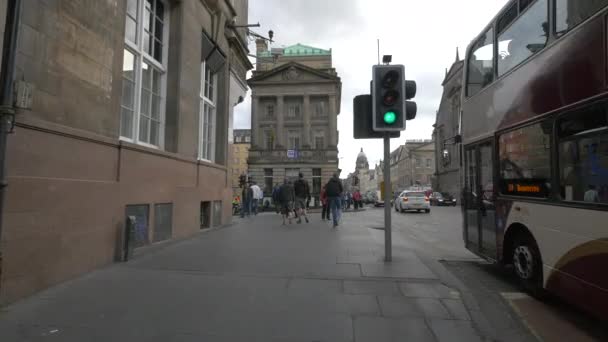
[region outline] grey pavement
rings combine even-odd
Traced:
[[[116,264],[55,287],[0,310],[0,341],[307,341],[375,341],[480,341],[488,339],[481,336],[458,290],[446,284],[432,267],[422,260],[419,253],[405,244],[395,247],[393,263],[383,263],[382,231],[370,228],[367,211],[344,214],[342,225],[335,229],[315,215],[311,223],[282,226],[280,217],[274,214],[264,214],[236,221],[232,226],[200,234],[190,239],[165,245],[143,254],[128,263]]]

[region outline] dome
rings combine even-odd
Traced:
[[[356,163],[356,167],[359,168],[368,168],[369,166],[367,157],[362,148],[361,149],[361,150],[357,157]]]

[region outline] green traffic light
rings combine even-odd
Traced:
[[[393,111],[389,111],[384,114],[384,122],[387,124],[391,125],[395,123],[396,119],[396,113]]]

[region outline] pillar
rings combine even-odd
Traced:
[[[328,147],[332,148],[336,148],[338,143],[337,138],[337,120],[336,99],[336,95],[330,95],[329,98],[329,138]]]
[[[310,96],[306,93],[303,100],[303,130],[302,128],[303,136],[303,146],[306,150],[311,148],[311,124],[310,101]]]
[[[276,145],[277,149],[284,149],[286,145],[285,141],[284,122],[284,99],[281,95],[277,97],[277,107],[276,114],[277,118],[276,139]]]
[[[260,144],[260,136],[261,132],[259,130],[259,123],[260,109],[261,111],[260,104],[260,100],[259,96],[252,96],[252,101],[253,103],[251,117],[251,144],[253,149],[257,148],[264,144]]]

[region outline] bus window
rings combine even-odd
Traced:
[[[559,37],[564,34],[608,5],[608,0],[581,0],[577,1],[567,0],[556,0],[555,7],[556,33]]]
[[[500,33],[497,40],[500,48],[500,57],[498,60],[498,76],[501,76],[530,57],[544,48],[546,44],[548,36],[547,0],[538,0],[517,18],[510,26]],[[510,10],[504,14],[510,16]]]
[[[547,198],[551,188],[550,151],[551,141],[550,137],[551,123],[547,122],[524,127],[502,134],[499,138],[500,178],[500,190],[501,194],[541,198]]]
[[[560,167],[560,188],[561,198],[566,201],[608,204],[608,112],[605,105],[594,105],[586,110],[575,113],[558,124],[560,141],[559,145]]]
[[[490,28],[475,44],[471,49],[471,53],[469,57],[468,64],[467,91],[467,96],[473,96],[486,86],[490,84],[494,79],[493,65],[494,57],[493,30]]]

